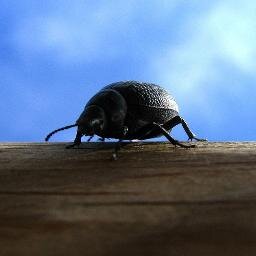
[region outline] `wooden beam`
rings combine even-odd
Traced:
[[[187,149],[175,147],[168,143],[132,143],[121,149],[118,160],[112,160],[113,143],[83,143],[80,149],[65,149],[64,143],[0,143],[0,255],[155,255],[198,255],[210,256],[215,255],[256,255],[256,142],[232,143],[197,143],[197,148]]]

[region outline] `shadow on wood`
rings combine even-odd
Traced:
[[[193,149],[176,148],[167,143],[132,143],[122,149],[118,161],[111,160],[113,143],[83,143],[81,149],[65,149],[64,143],[12,143],[0,144],[0,255],[175,255],[233,255],[256,255],[256,143],[247,143],[197,143],[197,147]]]

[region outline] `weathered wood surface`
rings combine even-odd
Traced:
[[[81,149],[66,150],[63,143],[0,144],[0,255],[148,255],[205,255],[240,255],[256,255],[256,143],[197,143],[198,147],[193,149],[176,148],[167,143],[133,143],[122,149],[118,161],[111,160],[112,144],[94,143],[84,143]]]

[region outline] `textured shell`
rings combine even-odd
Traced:
[[[129,106],[133,105],[138,106],[152,107],[152,108],[173,110],[178,112],[178,106],[174,98],[163,88],[158,85],[154,84],[135,81],[122,81],[118,82],[105,86],[102,90],[108,89],[112,89],[116,90],[123,95],[128,105]]]

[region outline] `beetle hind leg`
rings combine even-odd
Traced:
[[[193,139],[197,141],[208,141],[205,139],[197,138],[195,134],[191,131],[186,122],[183,118],[180,117],[180,121],[182,125],[182,126],[189,138],[189,140],[191,140],[192,142]]]
[[[175,140],[163,126],[159,124],[154,122],[154,124],[153,122],[154,127],[158,128],[161,133],[174,145],[176,146],[177,145],[184,148],[193,148],[196,146],[194,145],[185,145],[181,143],[177,140]]]

